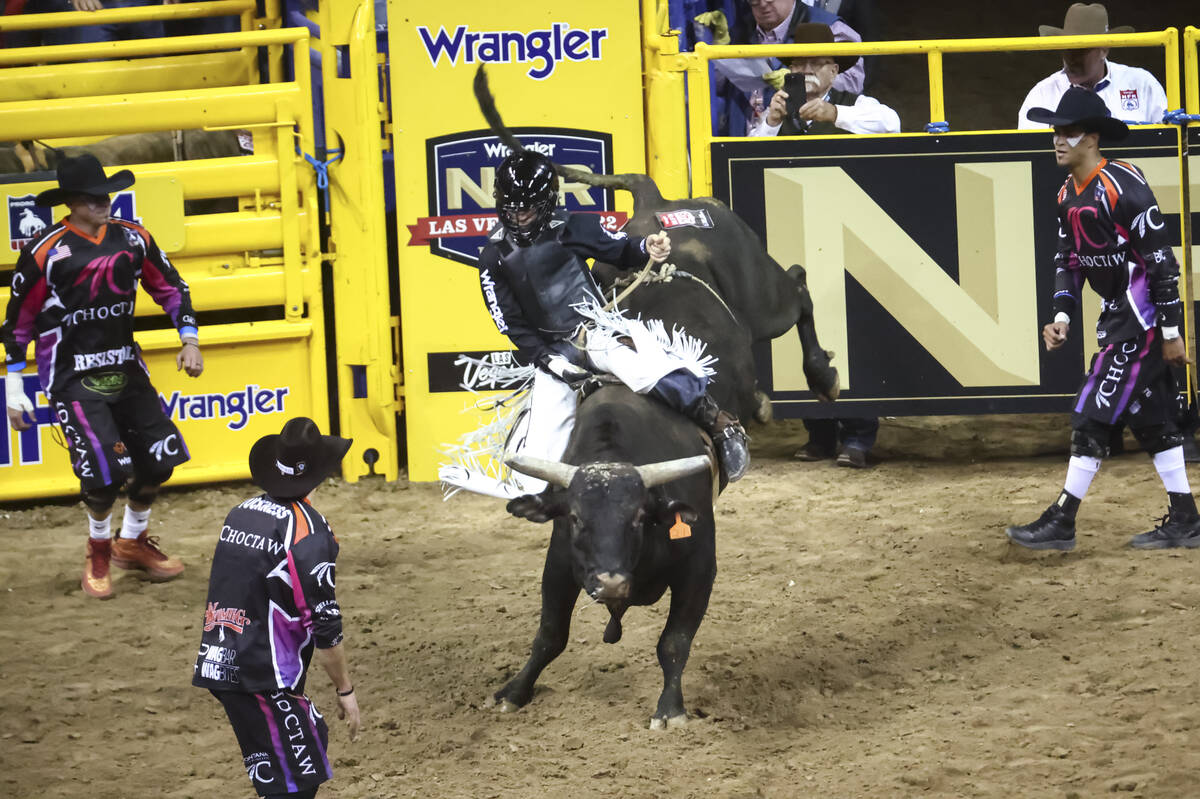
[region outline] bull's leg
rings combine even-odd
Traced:
[[[800,298],[800,315],[796,325],[803,352],[803,370],[810,389],[823,401],[834,401],[841,390],[837,369],[831,365],[832,354],[820,346],[815,328],[813,303],[807,288],[805,270],[799,265],[792,265],[786,273],[795,281]]]
[[[681,681],[683,671],[688,659],[692,642],[706,611],[715,575],[715,561],[709,569],[699,569],[700,574],[695,574],[671,586],[671,602],[669,616],[657,646],[657,655],[663,674],[663,688],[654,714],[650,722],[651,729],[680,726],[686,723],[687,715],[683,700]]]
[[[545,667],[565,649],[568,639],[571,615],[580,589],[573,580],[567,559],[556,557],[555,547],[552,542],[543,572],[542,585],[542,606],[539,627],[532,644],[530,657],[520,672],[493,696],[502,713],[514,710],[527,704],[532,697],[534,684]]]

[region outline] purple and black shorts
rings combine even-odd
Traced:
[[[332,771],[327,756],[328,729],[322,716],[307,697],[283,691],[256,693],[242,693],[230,691],[211,691],[224,708],[238,740],[248,777],[259,796],[266,796],[307,791],[332,778]]]

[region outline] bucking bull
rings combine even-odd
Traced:
[[[579,404],[572,438],[560,463],[516,455],[508,461],[515,470],[547,481],[551,486],[542,494],[521,496],[508,502],[509,513],[536,522],[554,521],[543,573],[541,618],[529,658],[522,670],[494,695],[493,704],[506,711],[526,705],[541,671],[566,648],[572,611],[581,589],[611,612],[603,640],[613,644],[621,638],[621,618],[630,605],[652,605],[670,588],[670,613],[656,648],[665,683],[650,725],[656,729],[686,722],[681,680],[695,634],[705,614],[716,572],[714,512],[716,472],[707,441],[695,423],[659,402],[616,384],[594,391]],[[751,344],[797,328],[803,348],[805,376],[816,395],[832,400],[838,393],[837,373],[817,339],[802,267],[785,271],[767,254],[754,232],[724,204],[712,198],[666,201],[646,175],[596,175],[560,165],[561,177],[593,185],[631,190],[636,210],[626,229],[640,236],[658,231],[662,212],[704,210],[712,226],[671,228],[673,264],[687,275],[638,287],[622,304],[626,309],[683,329],[706,342],[717,359],[717,377],[710,387],[720,405],[750,416],[757,408]],[[482,66],[475,77],[475,95],[492,130],[513,150],[522,148],[498,115]],[[594,272],[603,283],[620,275],[615,269],[598,263]]]

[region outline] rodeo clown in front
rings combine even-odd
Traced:
[[[555,461],[565,452],[574,424],[578,393],[597,385],[596,373],[613,375],[632,391],[653,396],[695,421],[714,441],[721,470],[730,482],[741,479],[750,464],[747,437],[736,417],[721,409],[707,391],[713,358],[703,355],[704,344],[676,329],[668,335],[660,322],[632,319],[606,306],[585,259],[593,258],[628,269],[665,261],[670,254],[670,239],[664,231],[636,240],[605,230],[596,215],[558,209],[559,181],[552,160],[538,152],[515,149],[498,167],[493,188],[499,220],[479,258],[481,290],[488,311],[497,326],[517,347],[517,359],[535,366],[527,406],[508,434],[504,458],[517,454]],[[546,482],[515,474],[505,481],[462,463],[442,466],[438,478],[447,485],[505,499],[544,490]]]

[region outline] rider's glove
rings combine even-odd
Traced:
[[[563,356],[555,354],[549,354],[539,359],[539,366],[565,383],[574,384],[591,377],[591,372],[574,365]]]
[[[6,399],[6,405],[9,410],[27,414],[32,419],[35,408],[25,392],[22,375],[18,372],[10,372],[5,375]]]

